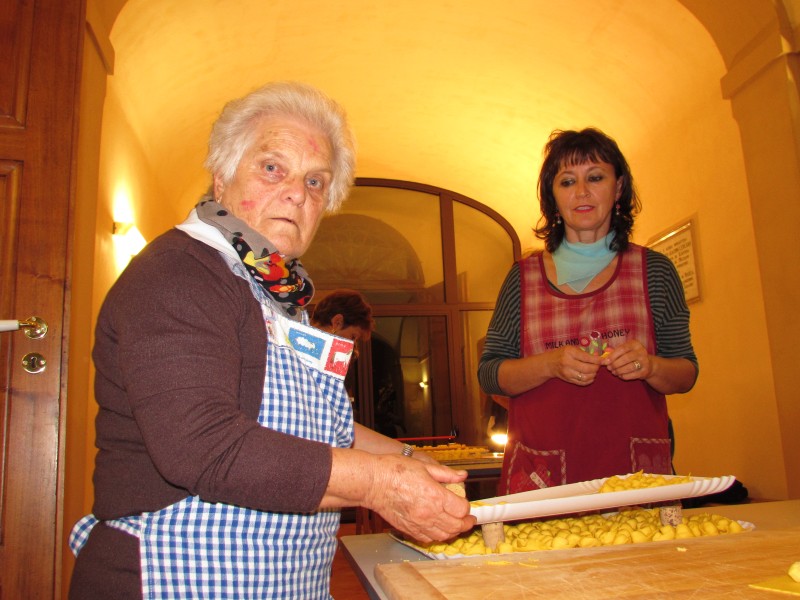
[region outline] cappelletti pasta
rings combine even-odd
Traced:
[[[614,492],[648,488],[669,485],[673,485],[692,482],[691,475],[667,477],[657,474],[648,474],[641,471],[625,476],[620,476],[616,475],[608,478],[599,489],[598,493]]]
[[[421,451],[430,455],[438,461],[444,461],[459,460],[482,457],[490,451],[487,447],[479,446],[472,446],[456,443],[449,443],[444,445],[432,446],[416,446],[415,450]]]
[[[706,513],[683,517],[678,525],[661,525],[658,508],[625,510],[609,516],[597,514],[548,520],[504,524],[505,542],[499,544],[495,553],[484,545],[482,533],[479,528],[457,538],[449,543],[434,543],[417,546],[426,552],[448,556],[465,555],[499,554],[557,549],[595,547],[732,534],[745,531],[739,522],[722,516]]]

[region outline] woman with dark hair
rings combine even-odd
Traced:
[[[535,231],[546,248],[519,261],[512,268],[501,288],[477,373],[485,393],[509,396],[509,429],[499,493],[506,494],[637,471],[671,473],[669,421],[665,395],[690,391],[699,371],[689,332],[689,313],[677,271],[667,257],[628,240],[640,206],[629,167],[615,140],[592,128],[577,131],[554,131],[546,145],[539,180],[541,219]]]
[[[347,289],[339,289],[327,295],[316,305],[310,318],[312,325],[336,335],[355,341],[362,339],[368,339],[374,327],[371,307],[360,292]]]

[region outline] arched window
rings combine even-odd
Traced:
[[[387,435],[402,438],[448,436],[457,432],[457,442],[487,445],[486,427],[491,403],[479,389],[476,373],[482,339],[485,335],[499,288],[513,261],[520,258],[520,240],[511,226],[501,215],[475,200],[434,186],[394,180],[360,178],[340,212],[325,218],[303,262],[315,283],[317,301],[336,288],[359,289],[372,304],[377,326],[371,340],[362,347],[351,387],[358,421]]]

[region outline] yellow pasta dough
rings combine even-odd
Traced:
[[[434,554],[459,555],[499,554],[573,548],[582,548],[641,543],[697,537],[736,534],[745,530],[737,521],[718,515],[702,513],[683,518],[677,526],[661,525],[658,508],[646,509],[640,508],[607,515],[594,514],[582,516],[504,524],[505,542],[498,545],[497,551],[493,552],[485,546],[480,528],[463,534],[448,544],[434,543],[417,547]]]

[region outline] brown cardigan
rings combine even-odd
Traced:
[[[234,275],[217,251],[176,229],[157,238],[130,263],[108,294],[99,314],[93,356],[96,369],[95,393],[99,408],[96,423],[98,451],[94,476],[95,495],[94,514],[101,520],[158,510],[193,494],[212,502],[223,502],[266,511],[310,512],[317,508],[327,486],[332,462],[330,446],[261,427],[257,422],[265,373],[266,332],[260,308],[245,281]],[[107,528],[97,529],[98,537],[127,535]]]

